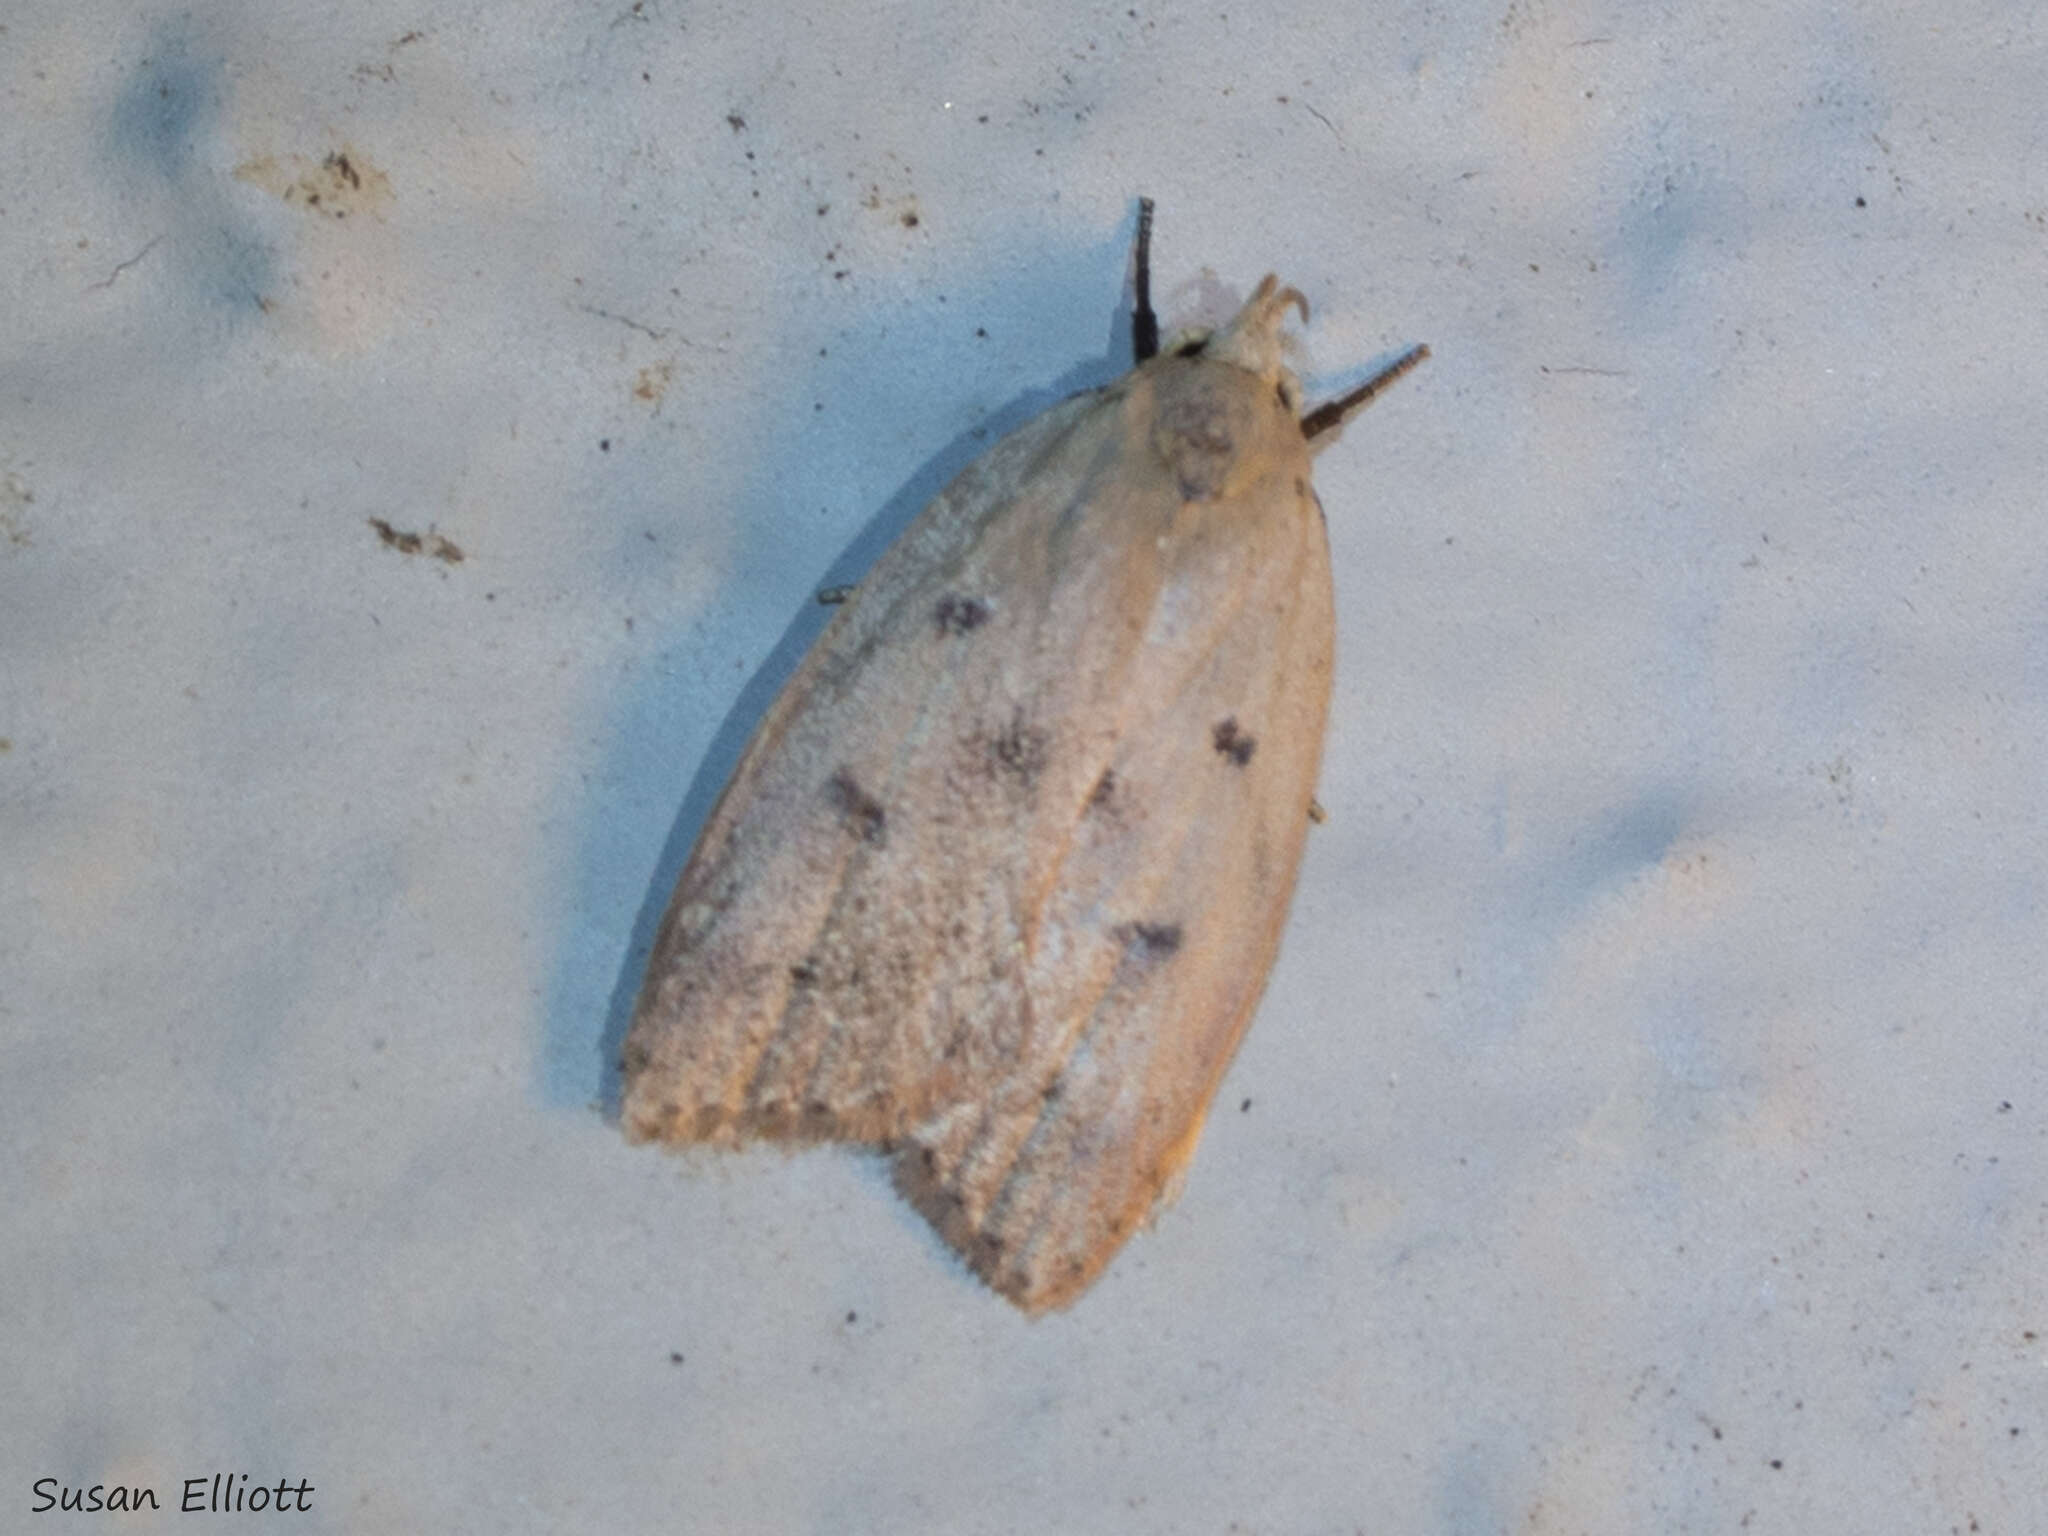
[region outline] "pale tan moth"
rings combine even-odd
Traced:
[[[1359,388],[1303,416],[1298,380],[1282,361],[1282,319],[1306,300],[1269,274],[1221,330],[1179,334],[1162,351],[1149,302],[1149,199],[1137,223],[1131,372],[1047,410],[965,469],[901,534],[847,599],[764,717],[698,839],[661,924],[623,1052],[623,1131],[634,1142],[862,1142],[892,1153],[899,1187],[986,1283],[1031,1314],[1072,1303],[1140,1225],[1173,1196],[1274,959],[1310,819],[1333,676],[1333,594],[1324,518],[1310,481],[1311,457],[1352,413],[1428,355],[1415,346]]]

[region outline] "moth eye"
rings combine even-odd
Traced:
[[[1217,752],[1228,759],[1236,766],[1242,768],[1250,762],[1257,748],[1257,739],[1242,729],[1233,716],[1227,717],[1212,728],[1212,744]]]

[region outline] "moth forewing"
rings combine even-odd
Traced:
[[[857,1045],[878,1063],[929,1030],[917,1010],[878,1010],[880,979],[902,944],[871,952],[882,966],[866,966],[848,941],[854,930],[896,923],[897,910],[871,899],[879,884],[926,886],[912,851],[930,860],[958,808],[943,798],[922,815],[908,812],[899,761],[943,727],[961,690],[960,663],[975,654],[961,643],[981,632],[1014,632],[1021,611],[995,607],[952,578],[954,566],[977,549],[988,560],[1006,530],[987,526],[1005,487],[1062,438],[1088,402],[1076,399],[1056,407],[1001,443],[938,496],[888,549],[830,623],[763,718],[698,839],[661,924],[628,1040],[624,1124],[637,1139],[729,1139],[772,1132],[764,1111],[795,1079],[763,1076],[764,1057],[781,1038],[805,1033],[798,1015],[829,1005],[841,1026],[863,1025]],[[843,1100],[828,1116],[811,1111],[805,1125],[816,1136],[845,1136]],[[926,937],[905,940],[932,965],[947,959]],[[901,813],[892,819],[878,792],[886,786]],[[874,1086],[897,1088],[903,1083],[878,1072]]]
[[[1279,361],[1279,320],[1296,296],[1267,279],[1233,323],[1198,348],[1152,358],[1109,387],[1070,399],[1018,430],[961,474],[897,539],[834,618],[761,723],[685,866],[659,933],[624,1052],[623,1128],[634,1141],[846,1140],[894,1148],[901,1188],[988,1283],[1030,1312],[1070,1303],[1175,1186],[1272,964],[1306,836],[1332,678],[1332,604],[1328,552],[1293,380]]]
[[[1329,695],[1332,608],[1326,545],[1312,502],[1304,497],[1299,520],[1266,518],[1223,569],[1182,562],[1183,590],[1158,602],[1125,694],[1125,717],[1098,793],[1074,829],[1042,918],[1028,992],[1047,1014],[1067,1021],[1048,1069],[1022,1075],[966,1128],[950,1120],[931,1139],[918,1132],[902,1163],[904,1188],[992,1285],[1031,1311],[1070,1302],[1175,1187],[1211,1098],[1265,984],[1301,854]],[[1218,501],[1219,517],[1249,509]]]

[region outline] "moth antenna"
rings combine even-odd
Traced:
[[[1150,302],[1150,243],[1154,204],[1149,197],[1140,197],[1134,254],[1134,299],[1132,340],[1134,365],[1143,363],[1159,352],[1159,331],[1157,317]]]
[[[1428,345],[1417,345],[1396,359],[1359,387],[1314,409],[1300,419],[1300,425],[1304,438],[1312,441],[1321,435],[1341,427],[1348,418],[1362,410],[1386,388],[1431,356]]]

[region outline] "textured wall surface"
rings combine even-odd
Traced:
[[[34,1486],[155,1488],[169,1529],[187,1477],[311,1484],[305,1532],[1551,1533],[2033,1531],[2048,1497],[2048,520],[2048,23],[2029,5],[1221,5],[139,4],[26,0],[0,23],[0,1149],[0,1510],[34,1510]],[[1179,1202],[1071,1312],[1029,1324],[974,1281],[859,1153],[665,1155],[622,1143],[609,1070],[661,902],[747,732],[820,624],[813,589],[847,579],[992,435],[1124,366],[1126,255],[1138,193],[1158,199],[1157,288],[1168,325],[1219,317],[1270,268],[1312,300],[1300,365],[1320,397],[1417,340],[1436,354],[1319,459],[1339,596],[1340,670],[1316,828],[1280,962]]]

